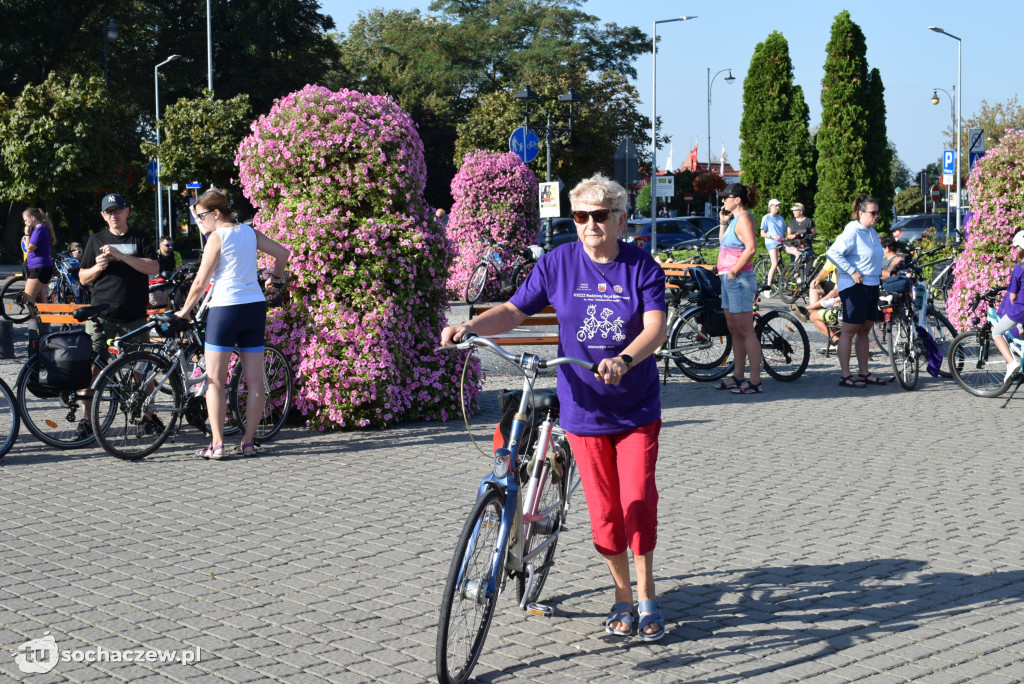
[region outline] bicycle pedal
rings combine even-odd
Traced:
[[[527,604],[526,609],[528,613],[544,617],[552,617],[554,612],[552,607],[535,602]]]

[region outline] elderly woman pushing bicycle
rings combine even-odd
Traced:
[[[596,362],[597,374],[573,365],[558,366],[557,392],[561,408],[561,421],[576,459],[587,498],[594,545],[607,562],[615,587],[615,602],[604,626],[610,635],[630,636],[635,618],[627,550],[632,550],[637,579],[639,625],[636,634],[646,642],[664,637],[665,622],[656,599],[653,576],[653,555],[656,539],[658,493],[654,477],[661,423],[660,389],[656,362],[652,354],[666,339],[665,274],[649,254],[621,240],[625,233],[627,194],[622,186],[599,174],[581,182],[570,193],[579,241],[566,244],[545,255],[511,300],[468,322],[443,329],[441,345],[460,341],[465,334],[496,335],[510,330],[549,304],[556,309],[561,330],[558,353]]]

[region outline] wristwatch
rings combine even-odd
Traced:
[[[625,364],[627,368],[627,370],[631,369],[634,362],[632,356],[625,354],[620,354],[619,356]]]

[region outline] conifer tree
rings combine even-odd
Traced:
[[[777,30],[756,46],[744,84],[744,111],[740,129],[740,161],[743,183],[757,185],[758,204],[755,213],[766,213],[768,200],[776,196],[785,204],[798,201],[811,208],[813,196],[813,178],[812,151],[808,126],[809,116],[802,89],[794,84],[792,67],[787,40]]]
[[[868,194],[873,190],[866,152],[869,126],[868,117],[866,42],[862,30],[852,21],[848,10],[836,15],[826,50],[827,54],[821,92],[822,120],[816,136],[818,156],[817,171],[818,178],[814,218],[820,232],[828,239],[836,237],[850,219],[852,202],[858,194]]]
[[[893,192],[892,171],[893,153],[888,140],[886,126],[886,109],[884,99],[884,87],[878,68],[873,68],[868,77],[868,124],[866,153],[868,161],[868,169],[871,180],[871,195],[878,200],[880,215],[875,229],[887,228],[891,223],[892,216]]]

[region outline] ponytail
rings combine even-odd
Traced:
[[[28,208],[23,211],[23,216],[30,216],[35,221],[46,226],[49,234],[51,245],[51,249],[56,249],[57,240],[53,223],[47,213],[40,208]]]

